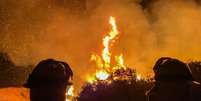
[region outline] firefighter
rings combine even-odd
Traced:
[[[67,86],[73,84],[68,81],[72,78],[73,74],[73,73],[68,64],[64,62],[58,61],[52,59],[48,59],[40,62],[35,68],[31,74],[30,74],[26,84],[24,86],[28,88],[30,88],[30,100],[33,101],[65,101],[65,95],[67,87]]]
[[[194,81],[192,75],[192,74],[189,68],[186,64],[179,60],[167,57],[162,57],[164,58],[160,58],[156,63],[153,69],[155,75],[154,79],[155,77],[154,87],[150,90],[147,93],[148,101],[201,101],[201,88],[200,83]]]

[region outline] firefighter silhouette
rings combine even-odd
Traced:
[[[194,81],[190,70],[188,66],[186,64],[179,60],[167,57],[162,57],[164,58],[160,58],[156,63],[153,69],[153,70],[155,74],[155,80],[154,87],[147,92],[148,101],[201,101],[201,88],[199,83]]]
[[[26,84],[24,86],[28,88],[30,88],[30,100],[33,101],[65,101],[65,95],[67,87],[67,86],[73,84],[69,82],[69,80],[73,75],[73,73],[68,64],[64,62],[58,61],[52,59],[48,59],[40,62],[35,68],[31,74],[30,74]]]

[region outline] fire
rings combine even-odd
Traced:
[[[114,40],[119,33],[117,29],[116,22],[115,18],[114,17],[110,17],[110,18],[109,22],[112,28],[112,29],[109,33],[109,35],[105,36],[103,39],[103,43],[104,49],[102,51],[102,60],[103,58],[105,68],[107,68],[112,67],[110,65],[111,57],[110,46],[112,41],[114,41]]]
[[[100,80],[105,80],[110,76],[106,71],[102,70],[101,70],[96,73],[96,77]]]
[[[136,78],[138,81],[142,79],[141,75],[138,74],[136,77]]]
[[[118,69],[122,68],[126,69],[124,64],[123,55],[122,53],[120,56],[116,56],[115,58],[117,62],[117,68],[115,69]],[[116,68],[112,68],[114,69]],[[118,68],[119,67],[121,68]]]
[[[92,76],[88,76],[87,78],[87,82],[92,84],[92,83],[96,81],[96,77]]]
[[[67,92],[66,94],[67,98],[66,96],[66,101],[73,101],[74,93],[74,86],[70,86],[70,87]]]
[[[104,49],[103,47],[101,55],[98,55],[92,54],[91,59],[91,61],[95,61],[97,65],[99,68],[99,69],[95,74],[96,79],[101,80],[107,80],[110,76],[110,75],[113,71],[114,70],[122,68],[125,68],[124,63],[123,56],[122,54],[118,56],[114,56],[115,58],[116,65],[114,66],[112,66],[111,61],[111,55],[112,57],[111,48],[112,44],[116,41],[115,40],[119,34],[119,31],[118,31],[115,18],[111,16],[109,20],[109,24],[111,25],[111,31],[103,38],[103,42],[102,42]],[[88,82],[91,83],[96,80],[93,80],[95,79],[91,80],[93,79],[90,79],[94,77],[88,77]]]

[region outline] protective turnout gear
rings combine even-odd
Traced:
[[[151,90],[147,92],[148,100],[149,101],[201,101],[201,88],[200,84],[194,82],[193,79],[192,74],[188,66],[184,63],[176,59],[171,58],[167,57],[162,57],[164,58],[160,58],[156,63],[153,69],[155,74],[155,81],[154,86]]]
[[[187,80],[191,81],[193,78],[192,79],[192,74],[188,66],[184,63],[176,59],[169,58],[167,57],[162,57],[164,58],[160,58],[156,63],[153,69],[155,74],[155,80],[157,81],[161,81],[170,79],[171,80],[175,79],[180,80]]]
[[[26,84],[25,83],[25,87],[30,88],[30,95],[31,101],[65,101],[65,94],[67,85],[72,84],[68,82],[70,78],[71,77],[73,76],[73,72],[72,71],[67,63],[61,61],[57,61],[52,59],[46,59],[48,60],[41,61],[36,67],[31,74],[30,74]]]

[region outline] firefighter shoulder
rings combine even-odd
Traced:
[[[68,64],[64,62],[58,61],[51,59],[47,59],[42,61],[37,65],[33,71],[29,76],[27,82],[24,86],[28,88],[35,88],[41,86],[46,86],[44,87],[51,86],[57,86],[61,84],[69,85],[72,84],[68,82],[69,80],[73,75],[73,73]]]
[[[155,74],[155,82],[153,88],[151,89],[147,92],[147,96],[149,101],[201,101],[200,99],[201,97],[200,88],[200,84],[194,81],[192,75],[192,74],[189,68],[186,64],[179,60],[167,57],[162,57],[164,58],[160,58],[156,63],[153,69],[153,70]]]

